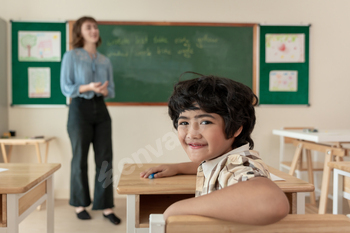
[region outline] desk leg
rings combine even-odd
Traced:
[[[19,215],[18,217],[19,209],[19,201],[18,194],[7,194],[7,233],[18,233],[19,231]]]
[[[342,214],[343,198],[343,194],[342,196],[343,190],[343,176],[340,174],[338,169],[334,169],[333,172],[334,177],[333,188],[333,214]]]
[[[6,152],[6,149],[4,144],[2,142],[1,144],[1,148],[3,157],[4,163],[8,163]]]
[[[284,136],[280,136],[280,153],[279,160],[280,158],[279,163],[279,170],[282,171],[283,171],[282,163],[284,158],[284,146],[285,148],[284,144],[285,146],[284,139],[285,141]]]
[[[48,157],[48,156],[49,142],[46,142],[46,147],[45,158],[44,162],[47,163]]]
[[[301,192],[298,192],[297,195],[297,214],[305,214],[305,193]]]
[[[37,143],[35,143],[36,150],[37,154],[38,162],[41,163],[42,163],[40,151],[39,144]]]
[[[135,222],[136,214],[135,216],[136,204],[136,195],[127,195],[127,233],[135,233]]]
[[[47,188],[47,198],[46,202],[47,216],[47,233],[54,233],[54,186],[53,181],[54,183],[53,176],[52,174],[47,180],[46,182]]]
[[[328,150],[325,155],[324,167],[323,171],[322,184],[320,197],[319,210],[319,214],[325,214],[326,212],[327,201],[329,188],[330,175],[331,171],[330,167],[328,166],[328,162],[330,162],[332,158],[332,154],[331,150]]]
[[[308,149],[306,149],[307,162],[308,176],[309,183],[313,184],[314,186],[314,179],[313,166],[312,162],[311,151]],[[316,199],[315,192],[310,192],[310,202],[312,205],[316,205]]]
[[[10,163],[12,151],[13,145],[9,145],[9,150],[7,154],[8,163],[9,161]]]
[[[163,214],[152,214],[150,215],[149,226],[149,233],[165,233],[165,222]]]
[[[292,175],[293,176],[297,166],[298,161],[302,158],[301,157],[303,147],[302,143],[299,143],[296,149],[295,154],[293,158],[291,166],[289,171],[289,175]]]

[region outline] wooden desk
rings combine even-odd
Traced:
[[[337,215],[327,214],[325,215],[311,214],[305,215],[289,215],[277,222],[269,225],[260,226],[243,224],[225,221],[201,216],[187,215],[178,215],[169,217],[166,222],[158,223],[158,225],[164,225],[162,230],[159,226],[154,233],[198,233],[229,232],[262,233],[318,233],[341,233],[350,232],[350,219],[343,215]],[[153,231],[149,232],[153,233]]]
[[[140,178],[139,173],[151,167],[159,165],[160,164],[125,164],[117,188],[118,194],[127,194],[127,233],[144,233],[148,232],[150,214],[163,213],[168,206],[177,201],[187,198],[194,197],[196,180],[196,175],[179,175],[171,177],[155,179],[148,179]],[[285,181],[276,181],[276,183],[285,193],[291,205],[291,213],[305,213],[305,196],[304,192],[309,192],[314,190],[314,186],[293,176],[289,175],[269,166],[270,172],[281,178],[285,179]]]
[[[339,157],[346,155],[347,150],[341,148],[341,143],[346,143],[350,142],[350,130],[320,130],[316,133],[307,133],[300,130],[273,130],[273,134],[281,136],[281,142],[283,137],[288,137],[296,139],[294,143],[296,146],[296,151],[294,156],[289,174],[292,176],[296,168],[297,163],[301,156],[302,149],[307,148],[308,150],[312,150],[321,151],[325,152],[325,159],[324,163],[323,172],[321,192],[319,208],[319,214],[325,214],[326,212],[327,199],[331,172],[331,168],[326,164],[331,161],[335,155]],[[309,177],[313,180],[312,176],[312,172],[310,173],[312,169],[311,157],[309,155],[308,159],[309,169]]]
[[[48,137],[40,139],[21,138],[17,137],[13,137],[9,138],[0,138],[0,143],[4,162],[7,163],[10,161],[11,154],[13,145],[33,145],[35,146],[38,160],[39,163],[42,163],[41,155],[40,151],[39,144],[45,143],[46,145],[46,149],[45,158],[44,162],[47,163],[47,162],[49,143],[55,137]],[[6,150],[5,145],[9,145],[10,146],[8,154],[7,154]]]
[[[54,232],[54,196],[53,173],[58,170],[61,166],[60,164],[8,164],[0,163],[0,168],[5,168],[9,170],[0,172],[0,233],[18,233],[18,227],[20,222],[33,211],[38,206],[46,200],[47,202],[46,208],[47,210],[47,232],[52,233]]]
[[[342,214],[343,201],[343,197],[347,199],[350,205],[350,162],[346,162],[342,161],[344,162],[330,162],[329,161],[328,166],[334,169],[333,176],[334,176],[333,183],[333,214]]]
[[[304,130],[273,130],[273,134],[285,137],[288,137],[302,140],[314,142],[319,143],[331,143],[346,142],[350,142],[350,130],[320,130],[319,129],[317,133],[307,133],[302,131]]]

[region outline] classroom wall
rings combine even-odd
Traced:
[[[1,0],[0,16],[7,21],[11,20],[66,20],[75,19],[83,15],[92,15],[98,20],[129,21],[159,21],[260,23],[277,24],[311,24],[310,59],[310,107],[300,106],[260,106],[256,108],[257,123],[253,136],[255,147],[267,164],[277,168],[279,163],[279,137],[272,135],[272,130],[287,126],[314,126],[321,129],[333,129],[350,128],[350,109],[349,105],[350,93],[349,63],[350,45],[348,41],[350,37],[349,18],[350,0],[297,0],[291,1],[269,0],[179,0],[175,1],[153,0],[99,0],[77,0],[73,1],[63,0],[58,1],[48,0]],[[173,138],[175,134],[168,117],[166,107],[147,107],[126,106],[122,107],[109,107],[113,123],[114,173],[117,181],[121,165],[126,162],[151,162],[158,163],[187,161],[187,157]],[[66,130],[68,108],[43,108],[39,109],[12,107],[8,108],[9,128],[16,130],[19,135],[27,136],[36,135],[49,135],[57,137],[50,145],[49,162],[63,164],[55,178],[56,198],[68,198],[71,153],[70,144]],[[13,150],[13,162],[36,162],[35,148],[18,147]],[[89,159],[89,179],[92,184],[94,173],[93,156],[91,152]],[[8,87],[10,87],[10,64],[8,64]]]
[[[1,134],[2,136],[3,132],[10,130],[8,128],[8,110],[7,89],[7,70],[6,72],[7,66],[7,46],[6,48],[7,40],[7,25],[6,21],[1,18],[0,19],[0,136]],[[2,155],[0,160],[1,162],[2,160]]]

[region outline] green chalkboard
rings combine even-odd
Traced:
[[[66,97],[61,93],[60,86],[60,77],[61,59],[66,49],[66,22],[19,22],[11,22],[12,68],[12,105],[61,105],[66,104]],[[49,74],[49,85],[46,86],[48,78],[47,74]],[[44,69],[45,77],[42,77]],[[50,73],[45,73],[47,71]]]
[[[207,75],[211,74],[230,78],[241,82],[253,88],[253,70],[254,62],[253,53],[255,29],[253,24],[183,24],[169,23],[163,24],[139,23],[99,22],[100,35],[102,39],[102,45],[98,48],[99,52],[110,58],[113,68],[116,95],[114,99],[107,100],[108,102],[129,103],[166,103],[171,94],[174,84],[179,81],[180,74],[186,71],[192,71]]]
[[[309,105],[309,26],[260,26],[260,86],[259,90],[260,104],[275,104],[298,105]],[[273,57],[275,53],[277,57]],[[278,81],[281,85],[277,84]]]

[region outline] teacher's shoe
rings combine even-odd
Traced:
[[[91,217],[87,211],[85,210],[82,211],[78,213],[75,214],[77,214],[77,218],[83,220],[87,220],[91,219]]]
[[[113,213],[107,215],[103,214],[104,217],[109,219],[109,221],[115,225],[116,225],[120,224],[121,220]]]

